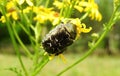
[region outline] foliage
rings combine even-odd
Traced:
[[[48,25],[49,23],[53,27],[57,25],[61,22],[65,23],[69,21],[74,25],[76,26],[76,30],[77,34],[76,38],[77,40],[81,33],[87,33],[91,31],[93,26],[87,28],[84,22],[83,24],[82,21],[88,17],[90,17],[92,21],[93,20],[100,21],[102,20],[102,16],[100,12],[99,11],[98,5],[93,1],[95,0],[64,0],[60,1],[58,0],[54,0],[52,5],[49,5],[51,1],[49,0],[3,0],[5,1],[0,1],[0,11],[2,14],[1,18],[0,19],[1,22],[6,24],[16,53],[20,63],[22,69],[16,68],[10,68],[10,70],[15,72],[18,76],[36,76],[49,61],[50,61],[51,57],[48,53],[47,55],[45,51],[42,47],[41,42],[45,31],[46,34],[46,30],[44,30],[48,28],[47,24]],[[97,33],[92,34],[92,40],[88,44],[90,48],[80,59],[70,66],[59,73],[57,76],[59,76],[65,72],[70,69],[74,66],[82,61],[92,53],[97,47],[103,39],[111,29],[116,22],[120,19],[120,11],[119,13],[120,5],[120,0],[114,0],[114,4],[113,13],[109,21],[102,25],[105,27],[103,27],[101,35],[95,34]],[[30,60],[31,58],[32,64],[31,69],[27,69],[22,60],[21,54],[18,48],[19,45],[17,44],[17,40],[22,48],[23,48],[26,55]],[[30,49],[25,45],[19,36],[18,31],[20,30],[24,31],[29,38],[28,40],[30,41],[31,45],[30,45],[34,51],[34,53],[31,53]],[[80,17],[74,18],[72,17],[72,13],[74,13],[74,9],[75,10],[79,11]]]

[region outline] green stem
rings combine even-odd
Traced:
[[[76,3],[76,1],[74,1],[73,0],[72,5],[69,6],[67,11],[64,13],[66,13],[66,17],[69,18],[71,15],[73,11],[74,6]]]
[[[39,51],[40,53],[39,48],[40,44],[39,46],[39,41],[38,28],[37,26],[39,26],[39,22],[37,22],[35,26],[35,32],[34,30],[35,38],[35,45],[34,50],[35,50],[33,62],[34,70],[35,68],[38,63],[39,57]],[[40,28],[39,30],[41,30]]]
[[[17,33],[14,27],[15,25],[15,23],[12,27],[12,28],[14,32],[14,34],[18,41],[25,51],[30,59],[32,58],[32,55],[23,43]]]
[[[33,48],[35,53],[34,54],[32,58],[33,58],[33,67],[36,68],[34,67],[38,64],[39,56],[39,43],[36,36],[37,34],[36,35],[37,32],[35,28],[32,24],[33,23],[29,20],[28,15],[27,17],[25,13],[24,15],[23,11],[21,17],[23,17],[26,22],[24,23],[28,26],[25,26],[28,28],[26,28],[22,25],[20,25],[23,29],[28,35],[30,38],[31,44]],[[32,41],[31,35],[32,37],[30,28],[34,31],[35,37],[33,39]]]
[[[33,19],[33,6],[32,9],[30,12],[30,17],[29,21],[32,25]]]
[[[22,25],[24,24],[18,23],[19,25],[25,32],[30,38],[31,40],[35,42],[35,41],[34,37],[32,37],[28,30]]]
[[[90,12],[86,12],[80,19],[80,21],[81,21],[87,17],[89,13]]]
[[[35,4],[36,6],[40,6],[40,5],[42,2],[42,0],[38,0],[34,1],[37,2]]]
[[[49,56],[45,55],[39,64],[35,66],[38,66],[35,70],[31,76],[36,76],[41,70],[48,62],[49,60]]]
[[[31,45],[36,52],[36,43],[35,45],[36,41],[35,37],[32,37],[31,30],[31,28],[34,32],[35,31],[35,27],[32,25],[32,21],[30,21],[28,17],[27,18],[26,14],[22,13],[22,15],[24,18],[26,22],[27,26],[26,25],[27,29],[27,30],[29,34],[28,34],[30,42],[31,42]],[[34,54],[32,58],[34,61]],[[33,10],[32,13],[33,15]]]
[[[33,31],[35,31],[34,26],[32,25],[32,23],[29,18],[27,17],[26,14],[23,13],[23,11],[21,12],[21,18],[23,18],[23,20],[22,23],[25,23],[25,25],[28,25],[26,27],[21,24],[20,25],[22,29],[26,32],[26,34],[28,34],[29,37],[29,40],[30,40],[31,44],[34,49],[34,50],[37,50],[35,48],[36,45],[35,45],[35,42],[36,41],[34,37],[32,37],[31,30],[30,29],[32,29]],[[32,16],[32,13],[31,16]],[[32,59],[32,56],[31,56]],[[25,47],[24,48],[25,49]],[[32,18],[32,17],[31,17]],[[32,28],[31,28],[32,27]]]
[[[60,17],[64,16],[63,15],[64,8],[63,7],[60,11]]]
[[[104,31],[102,35],[95,44],[89,51],[84,54],[84,56],[83,56],[77,61],[65,69],[56,76],[60,76],[61,75],[68,70],[76,65],[82,61],[91,54],[100,43],[106,35],[108,31],[105,31],[105,33]]]
[[[25,76],[29,76],[25,67],[22,60],[21,55],[18,48],[17,43],[14,36],[12,29],[10,26],[12,25],[10,25],[10,21],[6,16],[4,6],[1,6],[2,12],[2,13],[4,16],[6,20],[7,29],[8,29],[10,37],[12,41],[15,51],[20,62],[22,68],[25,74]]]
[[[46,7],[47,8],[49,4],[49,1],[51,0],[46,0],[45,8]]]
[[[29,76],[25,67],[22,60],[21,55],[18,49],[17,42],[16,44],[15,37],[14,38],[12,30],[9,24],[8,23],[7,21],[7,25],[10,36],[15,50],[19,60],[22,68],[23,69],[26,76]]]
[[[29,76],[25,67],[22,60],[21,55],[18,49],[17,42],[16,44],[15,38],[13,34],[12,29],[8,23],[9,22],[6,22],[10,36],[15,50],[19,60],[22,68],[23,69],[26,76]]]
[[[38,63],[39,57],[39,45],[36,41],[35,49],[35,53],[34,56],[33,61],[34,69]]]
[[[111,18],[107,25],[106,24],[107,29],[105,29],[105,30],[97,41],[94,45],[94,46],[90,48],[91,49],[87,51],[89,52],[86,52],[84,56],[83,56],[78,60],[74,63],[68,67],[64,69],[64,70],[57,74],[57,76],[60,76],[61,75],[68,70],[78,64],[82,61],[92,53],[93,53],[93,52],[104,38],[110,30],[114,23],[115,23],[114,20],[113,21],[116,11],[116,9],[113,13]]]

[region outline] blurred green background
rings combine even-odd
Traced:
[[[116,23],[112,29],[105,38],[99,46],[90,57],[89,57],[84,61],[64,74],[63,76],[120,76],[120,38],[120,21]],[[107,22],[109,20],[113,10],[113,0],[96,0],[97,4],[98,2],[99,9],[103,17],[102,21],[100,22],[95,21],[91,21],[89,17],[82,22],[86,23],[87,26],[92,26],[93,30],[88,34],[81,34],[80,38],[74,42],[74,44],[69,47],[68,47],[67,51],[65,51],[64,55],[65,55],[68,61],[68,63],[67,64],[61,63],[61,61],[60,59],[57,63],[57,58],[50,62],[43,70],[41,74],[43,74],[40,76],[54,76],[54,74],[56,74],[61,70],[70,64],[74,62],[86,52],[89,47],[88,46],[88,41],[92,40],[91,39],[91,34],[95,32],[100,34],[102,32],[103,28],[103,24]],[[15,53],[10,39],[9,34],[5,25],[0,22],[0,62],[0,76],[15,76],[15,74],[14,73],[7,70],[6,69],[6,68],[13,67],[20,67],[19,64],[19,63],[15,55]],[[29,47],[29,43],[27,35],[22,31],[19,31],[19,34],[24,43]],[[24,55],[21,48],[20,48],[23,55],[23,59],[28,67],[30,66],[30,62]],[[78,11],[74,10],[75,11],[77,11],[71,15],[74,17],[80,16],[79,15]],[[53,65],[56,67],[51,67],[51,65]]]

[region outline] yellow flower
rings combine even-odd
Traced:
[[[35,21],[40,21],[38,22],[43,23],[47,20],[46,15],[42,14],[40,14],[35,17],[34,18]]]
[[[37,13],[36,14],[36,16],[34,18],[35,21],[39,21],[40,23],[44,23],[47,19],[48,21],[48,14],[50,14],[51,10],[52,9],[45,8],[42,6],[38,7],[34,7],[33,9],[33,12]]]
[[[31,9],[32,11],[32,8],[33,7],[30,6],[26,7],[24,10],[23,8],[23,13],[29,13]]]
[[[18,20],[18,13],[16,11],[12,11],[14,12],[11,12],[11,15],[14,20]]]
[[[84,32],[82,33],[87,33],[91,31],[92,29],[92,27],[86,28],[86,26],[83,22],[82,24],[78,18],[75,19],[69,19],[71,20],[71,24],[72,22],[75,26],[76,24],[77,30],[77,37],[75,38],[78,38],[80,34],[80,33]]]
[[[8,13],[7,12],[6,17],[10,17],[11,16],[14,20],[18,20],[18,15],[16,11],[12,11],[14,12]],[[2,21],[3,24],[4,22],[5,24],[6,20],[4,16],[1,16],[0,21]]]
[[[88,1],[89,5],[86,7],[85,11],[87,11],[85,12],[90,11],[90,15],[88,15],[92,18],[90,19],[95,19],[99,21],[103,20],[102,19],[102,15],[99,13],[97,4],[93,1],[95,0],[90,0]]]
[[[35,21],[40,21],[38,22],[43,23],[47,20],[51,21],[53,25],[56,25],[59,21],[59,13],[52,10],[54,8],[45,8],[42,6],[38,7],[33,7],[33,11],[37,14],[36,15],[34,18]]]
[[[7,2],[6,6],[7,14],[6,12],[6,17],[11,17],[15,20],[18,20],[18,11],[17,11],[13,0],[12,0],[8,2]],[[2,21],[2,23],[5,23],[6,21],[4,16],[1,16],[0,21]]]
[[[73,7],[79,11],[79,12],[83,12],[84,8],[81,7],[76,5],[76,6]]]
[[[55,6],[59,8],[57,9],[60,9],[64,6],[62,2],[58,1],[54,1],[53,5],[55,5]]]
[[[4,22],[5,24],[6,20],[4,16],[1,16],[0,21],[2,21],[3,24]]]
[[[9,3],[8,1],[6,7],[7,11],[11,9],[14,9],[14,5],[15,6],[13,1],[10,1]]]
[[[64,7],[65,8],[69,6],[71,6],[71,2],[73,1],[68,0],[64,0],[61,2],[57,0],[55,0],[53,4],[54,5],[59,9],[63,8]]]
[[[100,21],[102,20],[102,15],[100,13],[98,9],[98,5],[93,1],[95,0],[90,0],[86,1],[82,0],[84,1],[79,2],[77,6],[76,4],[74,8],[81,12],[85,11],[83,12],[89,12],[89,17],[91,17],[92,21],[94,19]]]
[[[21,5],[26,2],[29,6],[33,6],[34,5],[32,1],[30,0],[16,0],[16,2],[20,5]]]

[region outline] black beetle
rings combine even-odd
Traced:
[[[69,22],[65,23],[67,24],[61,23],[58,25],[47,34],[42,41],[42,45],[45,50],[49,55],[54,54],[56,56],[62,53],[63,53],[65,48],[73,43],[75,39],[77,34],[76,27],[75,25]]]

